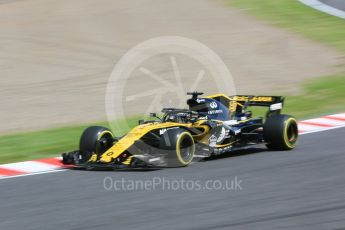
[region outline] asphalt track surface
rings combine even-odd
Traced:
[[[340,10],[345,11],[345,1],[343,0],[320,0],[320,2],[324,3],[330,6]]]
[[[226,157],[196,163],[186,168],[151,171],[103,172],[69,171],[1,180],[0,203],[1,207],[0,222],[0,230],[36,229],[172,229],[319,229],[345,229],[345,178],[344,167],[345,163],[344,144],[345,128],[300,136],[299,146],[293,151],[287,152],[255,151],[254,155],[246,151],[233,157]],[[184,190],[170,191],[160,189],[148,191],[107,191],[102,184],[107,176],[116,179],[151,180],[158,177],[170,180],[183,178],[187,180],[230,180],[237,176],[242,190],[198,191],[188,191]]]

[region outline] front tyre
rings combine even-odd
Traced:
[[[159,148],[167,154],[167,167],[183,167],[189,165],[192,161],[194,157],[195,151],[195,145],[194,140],[191,134],[187,131],[183,129],[178,128],[176,129],[168,129],[161,137],[160,144]]]
[[[114,141],[114,136],[112,132],[107,128],[99,126],[92,126],[85,129],[85,130],[82,134],[80,139],[79,148],[80,151],[90,155],[90,158],[92,153],[97,153],[95,154],[100,155],[110,148],[113,145]]]
[[[274,115],[267,118],[264,127],[264,138],[267,144],[266,144],[269,149],[276,150],[290,150],[295,148],[298,138],[298,125],[296,120],[294,117],[287,115],[283,115],[277,114],[279,115]]]

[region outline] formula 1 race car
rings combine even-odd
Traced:
[[[279,96],[250,96],[244,95],[228,96],[221,94],[200,97],[203,93],[194,92],[186,93],[192,97],[186,101],[190,109],[163,108],[161,118],[155,114],[149,114],[156,120],[146,121],[140,120],[138,125],[122,137],[115,137],[111,130],[103,127],[93,126],[86,129],[81,136],[79,150],[62,154],[64,164],[70,164],[86,169],[109,168],[115,169],[128,168],[161,167],[177,167],[189,165],[195,156],[202,157],[208,157],[221,154],[263,143],[271,150],[290,150],[295,147],[298,137],[298,127],[296,119],[291,116],[280,114],[283,107],[284,98]],[[251,106],[264,106],[269,108],[265,117],[252,118],[252,112],[247,109]]]

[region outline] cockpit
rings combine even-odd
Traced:
[[[229,119],[229,110],[225,105],[218,101],[212,98],[195,98],[193,94],[193,96],[191,99],[187,100],[187,104],[188,104],[191,111],[193,111],[197,112],[202,115],[207,116],[208,119],[219,120],[220,120],[224,121]]]

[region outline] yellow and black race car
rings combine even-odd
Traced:
[[[295,147],[298,137],[298,128],[296,119],[291,116],[280,114],[285,98],[278,96],[251,96],[245,95],[227,96],[223,94],[219,94],[201,97],[202,93],[193,92],[187,94],[192,96],[186,101],[190,109],[163,108],[163,117],[158,117],[155,113],[150,115],[156,119],[151,121],[140,120],[138,125],[122,137],[115,137],[111,130],[103,127],[93,126],[86,129],[81,136],[79,150],[62,154],[64,164],[71,164],[86,169],[109,168],[117,169],[126,168],[161,167],[177,167],[189,165],[195,156],[202,157],[208,157],[221,154],[225,154],[229,152],[254,145],[265,143],[268,148],[274,150],[290,150]],[[269,108],[265,117],[252,118],[252,112],[247,110],[249,106],[264,106]]]

